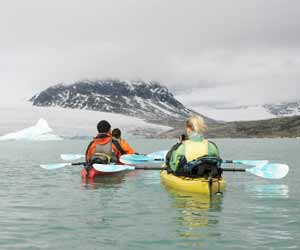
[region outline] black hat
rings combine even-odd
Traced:
[[[110,123],[105,120],[100,121],[97,125],[97,128],[99,133],[108,133],[110,131],[111,127]]]
[[[116,128],[112,130],[112,136],[118,139],[121,137],[121,132],[119,128]]]

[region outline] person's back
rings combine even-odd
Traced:
[[[185,175],[191,175],[192,171],[195,172],[196,167],[192,166],[206,162],[210,159],[214,165],[214,163],[219,164],[219,151],[217,147],[214,143],[209,141],[204,138],[202,134],[204,130],[205,126],[202,118],[198,117],[192,117],[186,121],[186,131],[189,138],[175,145],[168,154],[167,163],[169,170],[174,173]],[[191,168],[194,168],[193,171]]]
[[[122,154],[135,154],[135,150],[133,149],[125,139],[121,138],[121,132],[119,128],[114,128],[112,132],[113,141],[114,141],[116,146],[121,153]],[[118,143],[119,145],[119,146],[117,145]]]
[[[88,164],[97,163],[103,163],[118,162],[121,155],[120,151],[117,148],[114,144],[112,138],[111,131],[111,127],[110,125],[107,121],[103,120],[98,123],[97,127],[98,133],[97,135],[89,145],[87,148],[86,153],[86,161]]]

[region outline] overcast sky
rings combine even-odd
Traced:
[[[296,0],[206,0],[179,0],[42,0],[12,0],[8,1],[0,0],[0,61],[1,103],[12,102],[17,99],[29,97],[36,92],[59,82],[71,82],[75,80],[114,77],[125,79],[141,78],[147,80],[158,80],[169,87],[186,105],[194,107],[202,105],[237,105],[263,103],[284,100],[299,100],[300,81],[300,1]]]

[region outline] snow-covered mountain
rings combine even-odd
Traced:
[[[168,89],[157,82],[151,81],[123,81],[115,80],[79,81],[69,85],[59,84],[48,88],[30,99],[34,106],[54,106],[66,108],[91,110],[105,112],[120,114],[137,117],[153,122],[168,125],[172,125],[172,123],[181,122],[191,115],[199,113],[187,108],[181,103],[175,99],[173,95]],[[206,117],[206,121],[213,121]]]
[[[284,102],[272,104],[267,104],[263,106],[264,108],[277,117],[289,116],[300,115],[300,101],[295,101],[297,102]]]
[[[297,114],[291,111],[299,110],[299,103],[293,103],[244,106],[218,107],[195,107],[196,111],[187,108],[172,95],[167,88],[156,82],[109,80],[99,80],[95,81],[80,81],[69,85],[61,84],[50,87],[31,98],[30,112],[18,111],[18,116],[31,114],[35,116],[44,117],[58,134],[64,137],[81,137],[95,134],[95,124],[102,119],[110,120],[112,127],[120,127],[127,137],[129,135],[153,138],[157,136],[168,137],[176,137],[183,132],[183,121],[192,114],[203,114],[209,129],[205,134],[210,137],[295,137],[300,136],[300,116],[271,119],[276,117]],[[4,130],[8,128],[7,123],[0,125]],[[18,120],[25,121],[29,120],[24,118]],[[223,121],[234,121],[232,122],[221,122]]]

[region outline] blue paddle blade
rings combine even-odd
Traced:
[[[162,151],[159,151],[148,154],[147,153],[147,157],[151,159],[151,161],[157,161],[164,162],[167,154],[169,152],[166,150]]]
[[[136,169],[134,168],[136,167],[125,165],[109,164],[93,164],[93,167],[98,171],[104,172],[115,173],[125,171],[132,170]]]
[[[70,161],[77,160],[83,158],[85,158],[85,155],[79,154],[61,154],[61,159],[63,160]]]
[[[120,157],[120,162],[127,164],[134,164],[145,163],[151,161],[149,157],[142,155],[129,154],[125,154]]]
[[[267,160],[233,160],[232,163],[235,164],[240,164],[252,166],[261,166],[267,164],[268,164],[269,161]]]
[[[264,165],[248,169],[246,169],[246,171],[258,176],[261,177],[269,179],[280,179],[286,176],[289,171],[289,166],[284,164],[267,164],[265,165]]]
[[[50,170],[52,170],[62,168],[67,166],[71,166],[71,163],[58,163],[54,164],[42,164],[39,166],[45,169]]]
[[[165,161],[165,158],[168,151],[158,151],[147,155],[143,155],[127,154],[121,156],[120,161],[121,162],[127,164],[141,164],[149,162],[156,163],[161,163]]]

